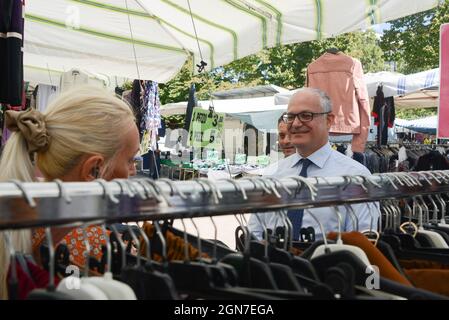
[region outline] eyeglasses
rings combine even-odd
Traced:
[[[302,122],[309,122],[313,120],[315,115],[319,115],[328,114],[331,112],[312,113],[314,112],[303,112],[301,113],[294,114],[292,113],[288,113],[284,115],[283,116],[283,120],[286,124],[290,124],[294,122],[295,118],[297,118]]]

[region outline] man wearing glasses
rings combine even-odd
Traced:
[[[296,149],[296,153],[279,161],[275,172],[270,175],[277,178],[292,176],[315,177],[313,176],[331,177],[347,175],[371,175],[367,168],[358,162],[332,149],[328,139],[330,128],[335,116],[332,112],[332,105],[329,97],[319,89],[305,88],[293,95],[289,102],[287,113],[282,117],[288,129],[290,142]],[[293,240],[297,241],[300,237],[301,228],[313,227],[317,239],[323,237],[316,222],[308,212],[312,212],[321,222],[326,232],[338,231],[338,217],[334,208],[315,208],[305,210],[299,209],[289,210],[288,214],[293,226]],[[354,204],[350,213],[345,206],[337,207],[342,215],[342,231],[360,230],[360,231],[369,229],[372,221],[372,228],[376,231],[378,218],[380,214],[377,204]],[[281,217],[271,212],[263,214],[258,214],[263,223],[270,229],[275,230],[277,226],[284,226]],[[263,235],[263,226],[253,213],[250,218],[248,226],[253,235],[262,240]],[[354,212],[357,218],[351,213]]]

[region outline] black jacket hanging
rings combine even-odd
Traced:
[[[374,117],[374,123],[378,128],[378,139],[379,144],[383,145],[387,145],[388,141],[388,128],[393,128],[395,119],[395,114],[394,97],[389,97],[385,98],[383,91],[383,86],[379,85],[377,89],[372,112],[372,116]]]
[[[377,127],[379,125],[380,117],[381,110],[385,103],[385,101],[382,84],[381,86],[380,84],[377,89],[375,98],[374,99],[374,103],[372,113],[373,118],[374,116],[374,123]]]
[[[23,78],[23,34],[24,30],[23,7],[24,5],[22,0],[2,0],[0,3],[0,102],[12,105],[17,106],[22,104]]]

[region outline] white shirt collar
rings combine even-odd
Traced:
[[[330,143],[326,143],[326,144],[312,154],[308,157],[307,157],[311,162],[317,166],[322,169],[329,158],[332,152],[332,149]],[[300,160],[304,159],[303,158],[299,153],[295,153],[295,154],[292,158],[292,168],[298,165]]]

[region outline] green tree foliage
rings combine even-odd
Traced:
[[[420,108],[406,109],[402,109],[396,110],[396,117],[400,119],[410,120],[437,115],[437,109],[436,107],[434,108]]]
[[[439,6],[429,11],[419,13],[393,21],[390,29],[385,31],[380,44],[384,52],[384,57],[386,61],[394,61],[398,63],[398,72],[408,74],[422,71],[438,67],[439,63],[439,33],[441,24],[449,22],[449,0],[446,0]]]
[[[267,84],[272,84],[291,89],[304,86],[307,66],[315,59],[322,55],[327,48],[334,47],[351,56],[361,60],[365,72],[375,72],[384,70],[383,52],[379,46],[377,36],[371,29],[365,32],[354,32],[338,36],[334,38],[282,46],[266,49],[256,54],[245,57],[222,67],[217,68],[207,73],[192,76],[192,62],[188,61],[175,78],[165,84],[160,84],[161,94],[161,102],[164,104],[172,102],[186,101],[188,97],[190,83],[195,83],[198,99],[208,99],[210,92],[241,87],[248,87]]]

